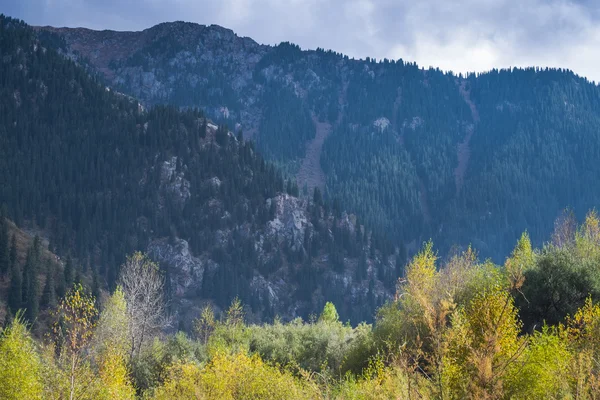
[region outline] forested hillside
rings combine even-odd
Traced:
[[[248,315],[258,321],[278,316],[287,319],[319,312],[327,300],[338,303],[341,316],[354,322],[372,319],[375,308],[391,296],[405,260],[404,255],[335,204],[324,200],[319,189],[308,199],[298,199],[298,186],[255,152],[254,145],[222,125],[216,126],[197,109],[181,111],[166,105],[146,109],[135,100],[106,87],[55,49],[64,46],[56,35],[38,34],[23,23],[3,16],[0,20],[0,204],[6,204],[7,215],[20,227],[27,227],[49,241],[49,249],[64,259],[70,256],[79,282],[90,283],[97,277],[97,287],[114,290],[124,256],[137,250],[147,251],[161,266],[167,282],[166,289],[171,311],[187,330],[207,300],[221,310],[237,296],[248,306]],[[19,261],[12,272],[4,271],[11,284],[24,276],[25,263]],[[44,262],[37,263],[31,276],[39,276]],[[2,304],[10,303],[7,292],[1,292]],[[32,302],[38,304],[42,293],[37,291]],[[55,277],[64,283],[58,269]],[[12,303],[13,313],[21,303]]]
[[[246,137],[251,137],[266,157],[297,176],[299,188],[319,186],[328,198],[338,198],[344,207],[362,217],[397,243],[404,242],[413,252],[419,243],[432,236],[444,251],[455,245],[476,244],[483,255],[500,260],[523,229],[527,229],[537,245],[551,232],[552,222],[563,208],[571,206],[580,219],[589,208],[597,205],[600,192],[596,159],[600,153],[599,135],[600,91],[594,84],[566,70],[511,69],[461,77],[434,69],[426,70],[403,60],[354,60],[328,50],[305,51],[287,42],[274,47],[262,45],[220,27],[177,22],[161,24],[141,32],[122,32],[43,28],[60,34],[65,40],[63,52],[89,66],[110,85],[140,98],[144,104],[171,104],[184,107],[204,107],[212,118],[232,125],[240,123]]]

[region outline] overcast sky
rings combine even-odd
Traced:
[[[320,47],[337,51],[356,58],[373,57],[416,61],[423,67],[433,66],[457,72],[489,70],[494,67],[525,66],[549,66],[569,68],[593,81],[600,81],[600,1],[596,0],[112,0],[0,0],[0,12],[23,19],[32,25],[81,26],[95,29],[140,30],[165,21],[182,20],[204,24],[218,24],[232,29],[241,36],[248,36],[261,43],[270,44],[291,41],[306,49]]]

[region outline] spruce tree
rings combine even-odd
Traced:
[[[56,300],[56,291],[54,275],[54,269],[53,265],[50,260],[47,260],[46,265],[46,277],[41,303],[42,307],[48,309],[54,309],[57,303]]]
[[[2,327],[2,329],[5,329],[11,325],[14,319],[14,316],[10,307],[8,307]]]
[[[367,278],[368,272],[368,263],[367,256],[365,252],[362,252],[357,268],[356,280],[361,281]]]
[[[72,287],[75,281],[75,270],[72,259],[70,255],[68,255],[66,261],[64,269],[64,279],[65,285],[67,292]]]
[[[12,268],[17,262],[17,249],[16,238],[16,234],[15,232],[12,236],[10,249],[9,256],[11,270],[12,272]]]
[[[21,300],[22,304],[26,304],[29,298],[30,280],[32,276],[32,250],[30,247],[27,252],[25,263],[22,270],[22,281]]]
[[[8,226],[5,218],[0,215],[0,275],[6,275],[10,270],[10,256],[9,239]]]
[[[406,254],[406,249],[404,245],[405,244],[400,244],[399,251],[396,257],[395,274],[397,279],[404,275],[404,270],[406,262],[407,255]]]
[[[201,138],[205,138],[206,137],[207,129],[207,119],[205,118],[204,117],[200,131],[200,136]]]
[[[39,284],[39,280],[34,276],[29,280],[29,284],[28,295],[26,305],[26,316],[29,321],[33,323],[37,319],[39,312],[40,291]]]
[[[81,285],[84,286],[82,270],[82,267],[78,265],[75,269],[75,278],[74,280],[75,284]]]
[[[38,268],[41,255],[41,240],[40,238],[37,234],[34,238],[32,246],[32,250],[34,259],[33,258],[34,266]]]
[[[17,262],[13,262],[11,268],[11,278],[9,292],[8,304],[9,308],[15,312],[22,307],[22,275],[19,267]]]
[[[98,267],[92,266],[92,285],[91,292],[92,296],[96,299],[96,302],[99,302],[101,293],[100,283],[100,279],[97,268]]]
[[[57,297],[62,299],[65,295],[67,291],[66,283],[65,280],[64,273],[59,273],[56,275],[58,279],[56,283],[56,289]]]
[[[39,281],[37,277],[39,254],[39,239],[37,235],[32,246],[28,252],[25,265],[23,269],[22,300],[26,308],[26,318],[31,322],[35,321],[39,312],[39,300],[40,296]]]
[[[321,192],[319,188],[317,187],[314,188],[313,196],[313,200],[314,204],[319,205],[321,205],[323,201]]]

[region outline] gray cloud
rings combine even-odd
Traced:
[[[596,67],[600,59],[600,4],[594,0],[367,0],[89,0],[4,0],[0,12],[23,19],[33,25],[83,26],[95,29],[140,30],[164,21],[183,20],[205,24],[219,24],[262,43],[274,44],[283,41],[291,41],[305,48],[323,47],[347,54],[352,57],[398,58],[457,72],[484,71],[496,67],[525,66],[548,66],[568,68],[593,80],[600,81],[600,71]]]

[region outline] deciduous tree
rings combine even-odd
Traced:
[[[59,350],[60,364],[67,373],[69,384],[68,395],[70,400],[78,399],[87,392],[91,382],[77,378],[81,376],[88,376],[88,374],[80,373],[88,368],[87,349],[92,337],[96,323],[97,312],[94,299],[85,293],[81,285],[75,285],[66,295],[59,305],[53,330],[56,345]]]
[[[164,279],[157,264],[153,262],[144,254],[137,252],[127,258],[126,262],[122,267],[119,282],[122,288],[127,307],[129,327],[129,357],[133,357],[138,354],[143,345],[156,333],[168,325],[165,314]]]
[[[36,346],[27,329],[22,317],[22,313],[18,313],[10,326],[0,333],[0,398],[5,400],[36,399],[42,399],[42,386],[40,374],[41,366],[40,360],[36,350]]]

